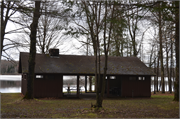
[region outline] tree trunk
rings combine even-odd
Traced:
[[[169,92],[172,93],[172,80],[173,74],[172,76],[173,72],[173,40],[171,40],[171,60],[170,71],[170,75],[169,88]]]
[[[96,97],[96,107],[102,107],[102,104],[101,95],[100,95],[102,91],[101,88],[102,86],[101,81],[102,83],[101,73],[101,69],[100,71],[101,67],[101,62],[100,57],[101,59],[100,52],[100,48],[99,35],[99,31],[98,33],[99,29],[99,23],[100,17],[101,7],[101,3],[100,1],[100,5],[98,1],[96,4],[95,2],[96,5],[94,9],[96,9],[92,12],[94,13],[96,28],[95,26],[96,33],[95,31],[96,37],[97,50],[98,62],[97,60],[98,66],[98,75],[97,80],[98,78],[97,83],[98,88],[97,86]],[[98,9],[99,7],[99,11]]]
[[[1,3],[1,35],[0,33],[1,37],[0,46],[1,47],[0,50],[0,75],[1,73],[1,59],[3,46],[3,42],[4,36],[2,36],[3,34],[3,25],[4,27],[3,23],[3,19],[4,5],[4,0],[2,0]]]
[[[88,38],[89,35],[88,33],[87,38],[86,51],[87,49],[86,54],[86,56],[88,56],[89,50],[89,36]],[[89,92],[92,92],[92,76],[89,76]]]
[[[2,55],[2,51],[4,46],[3,45],[5,33],[6,28],[7,24],[8,21],[10,17],[9,14],[10,10],[10,6],[11,2],[10,1],[6,1],[8,2],[7,7],[8,8],[5,7],[4,0],[2,0],[1,3],[1,42],[0,47],[1,45],[0,51],[1,49],[0,53],[0,57]],[[4,15],[4,8],[6,8],[6,12]]]
[[[169,69],[169,55],[168,57],[169,54],[167,41],[166,39],[166,69],[168,81],[169,88],[169,92],[171,87],[170,86],[170,82]]]
[[[36,48],[36,36],[37,32],[38,20],[40,16],[40,11],[39,13],[40,7],[40,2],[42,1],[35,1],[35,7],[33,15],[34,16],[33,19],[32,23],[30,27],[31,28],[30,41],[31,39],[30,47],[30,51],[29,58],[28,63],[29,61],[28,69],[28,73],[27,86],[27,90],[26,94],[24,98],[29,99],[33,99],[34,97],[33,86],[34,88],[34,83],[35,73],[34,75],[35,68],[35,64]]]
[[[157,92],[159,92],[158,87],[158,83],[159,71],[159,51],[158,53],[157,66],[157,71],[156,69],[157,74],[156,72],[157,76],[156,74],[157,80],[157,85],[156,83],[157,87]]]
[[[156,78],[158,77],[154,76],[154,94],[156,94],[156,90],[155,92],[156,86],[156,81],[157,79]],[[155,73],[157,69],[156,66],[156,59],[154,62],[154,71]]]
[[[162,21],[161,16],[162,18],[161,14],[161,10],[159,10],[159,33],[160,47],[160,55],[161,69],[161,77],[162,89],[162,93],[165,93],[164,80],[164,72],[163,59],[163,52],[162,47],[163,49],[162,44],[162,28],[161,30],[162,26],[161,23]],[[159,8],[161,8],[161,2],[159,2]]]
[[[102,83],[100,98],[100,102],[99,100],[100,104],[101,102],[100,107],[102,107],[103,97],[104,99],[105,87],[105,82],[107,70],[108,58],[109,45],[110,45],[111,32],[113,27],[113,22],[111,21],[110,23],[108,37],[108,41],[106,44],[106,34],[107,20],[106,22],[107,16],[107,2],[106,0],[105,11],[105,16],[104,31],[104,39],[103,37],[104,43],[104,51],[105,55],[104,70],[102,80],[100,81],[102,81],[101,85]],[[113,19],[114,13],[115,4],[111,7],[113,7],[112,10],[111,15],[111,19]]]
[[[175,1],[175,5],[176,9],[175,14],[176,28],[175,35],[175,39],[176,53],[176,76],[174,84],[175,89],[174,96],[174,101],[179,101],[179,1]]]
[[[94,54],[95,58],[95,92],[97,92],[97,83],[98,81],[97,76],[98,78],[97,71],[97,44],[94,31],[94,20],[92,16],[90,14],[87,4],[87,2],[83,1],[82,3],[84,6],[85,11],[86,15],[86,17],[89,29],[90,29],[90,33],[91,39],[93,43]]]
[[[128,44],[130,43],[127,43],[127,58],[128,56],[129,48]]]
[[[3,45],[4,35],[5,33],[4,24],[3,20],[4,21],[3,17],[4,9],[4,0],[2,0],[1,3],[1,40],[0,44],[1,48],[0,51],[1,49],[0,54],[0,58],[2,54]]]
[[[119,52],[120,48],[120,44],[121,44],[121,46],[122,48],[122,44],[123,43],[118,43],[121,41],[116,37],[115,40],[116,44],[115,42],[115,46],[116,50],[115,48],[116,52],[115,50],[115,56],[121,56],[119,55],[123,52],[122,51],[124,49],[121,48],[121,52],[120,54],[120,51]]]

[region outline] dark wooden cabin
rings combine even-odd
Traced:
[[[36,54],[35,76],[34,85],[34,97],[63,97],[63,75],[77,75],[77,89],[79,89],[79,76],[94,76],[95,68],[95,57],[93,56],[66,55],[59,55],[59,49],[51,49],[49,54]],[[108,56],[108,64],[106,84],[106,89],[105,93],[106,93],[108,97],[116,95],[123,97],[151,97],[151,76],[155,75],[145,64],[135,57],[116,57]],[[28,63],[29,53],[21,52],[19,62],[19,73],[22,73],[22,87],[21,92],[25,95],[27,88]],[[102,64],[101,72],[103,72],[104,57],[101,55],[101,66]],[[79,90],[77,90],[77,97],[79,97]],[[87,81],[87,78],[84,79]]]

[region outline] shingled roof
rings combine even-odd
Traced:
[[[68,74],[90,75],[93,75],[95,71],[95,56],[89,56],[69,55],[59,55],[59,57],[51,57],[47,54],[36,54],[36,58],[35,73],[41,74],[48,73]],[[108,59],[108,64],[107,75],[155,75],[146,65],[137,58],[135,57],[115,57],[109,56]],[[20,52],[19,67],[19,73],[28,73],[28,63],[29,53]],[[104,61],[105,57],[103,56],[101,56],[101,71],[103,74],[103,69]]]

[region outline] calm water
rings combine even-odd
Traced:
[[[21,75],[0,75],[0,92],[3,93],[20,93],[21,91]],[[76,80],[73,79],[76,79],[76,76],[64,76],[63,83],[64,81],[63,88],[63,92],[66,92],[67,90],[68,84],[72,90],[72,88],[76,89]],[[82,91],[85,91],[84,83],[85,81],[84,82],[84,78],[82,75],[80,78],[80,86]],[[168,91],[169,89],[167,81],[167,77],[165,77],[165,91]],[[154,91],[153,78],[152,76],[151,87],[151,91]],[[89,83],[87,79],[87,88],[89,91]],[[94,90],[94,84],[92,87],[92,90]],[[174,87],[174,86],[172,82],[172,87]],[[159,80],[160,81],[160,78],[159,76]],[[159,82],[159,84],[161,83]],[[172,90],[173,92],[173,89]]]
[[[3,93],[20,93],[21,91],[21,75],[0,75],[0,84],[1,88],[0,86],[0,92]]]

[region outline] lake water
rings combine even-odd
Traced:
[[[3,93],[20,93],[21,91],[21,75],[0,75],[0,92]],[[67,90],[68,84],[72,90],[72,88],[76,89],[76,80],[73,80],[77,77],[73,76],[64,76],[63,83],[64,81],[63,88],[63,92],[66,92]],[[80,78],[80,86],[82,91],[85,91],[84,82],[84,78],[82,75]],[[167,81],[167,77],[165,77],[165,91],[168,91],[169,89]],[[152,76],[151,87],[151,91],[154,91],[153,78]],[[87,89],[89,89],[89,82],[87,82]],[[92,90],[94,90],[94,84],[92,87]],[[172,82],[172,87],[174,86]],[[159,80],[160,82],[160,78],[159,76]],[[173,92],[173,89],[172,90]]]
[[[0,84],[1,88],[0,86],[0,92],[3,93],[20,93],[21,91],[21,75],[0,75]]]

